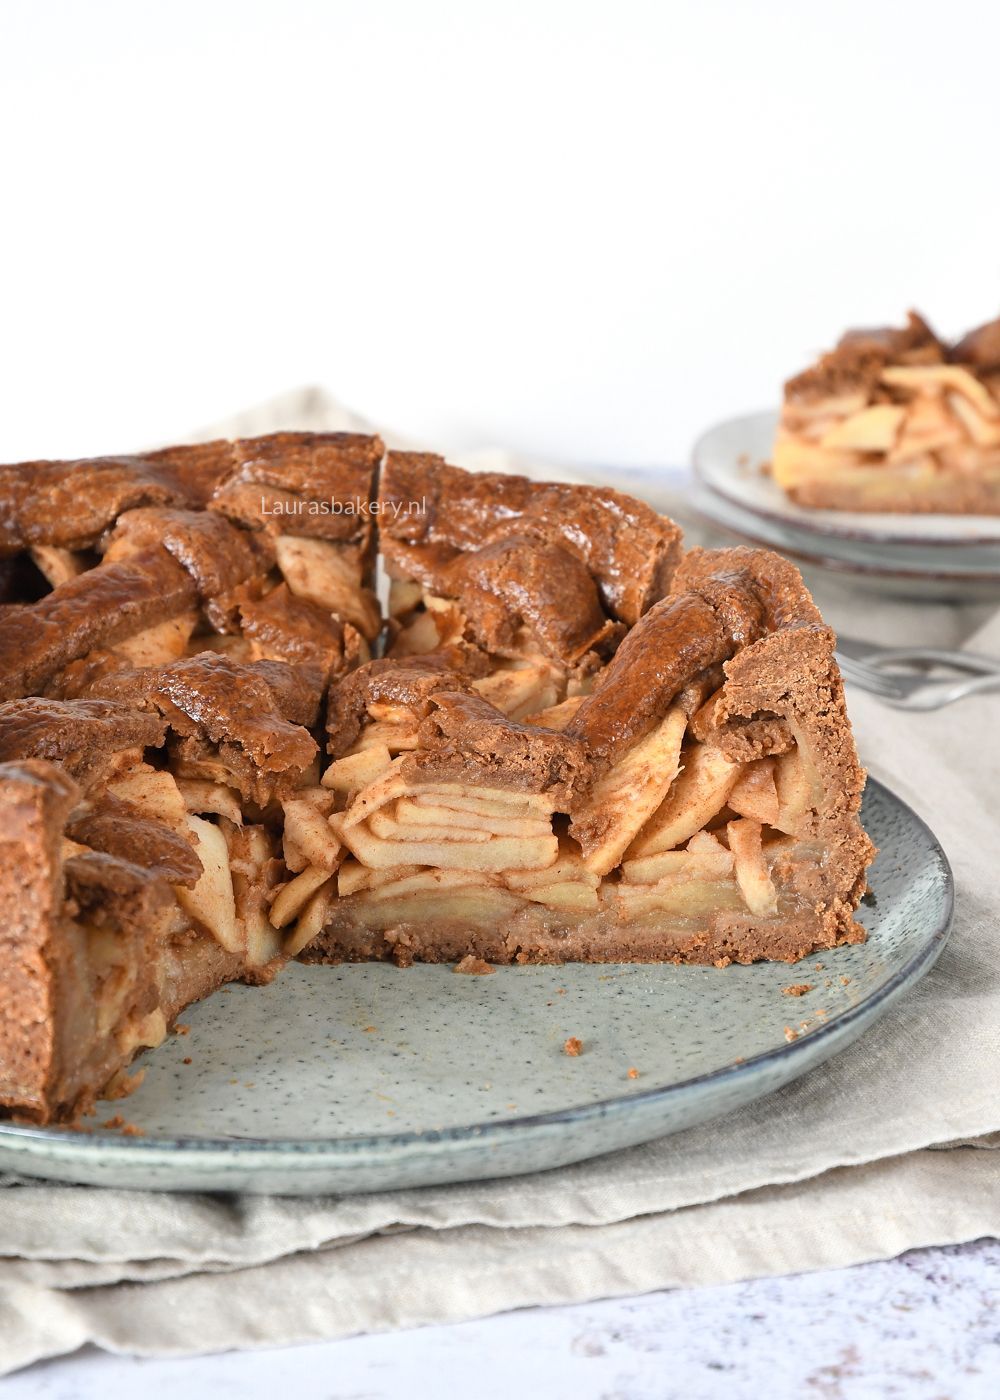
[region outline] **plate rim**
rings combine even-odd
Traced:
[[[917,950],[876,992],[805,1036],[752,1057],[673,1083],[601,1100],[511,1118],[433,1129],[315,1139],[266,1139],[250,1137],[122,1137],[111,1133],[83,1132],[72,1128],[0,1123],[0,1147],[36,1159],[32,1147],[51,1146],[56,1157],[66,1157],[60,1148],[77,1148],[84,1158],[129,1161],[138,1166],[165,1157],[183,1167],[222,1153],[236,1165],[268,1167],[277,1158],[283,1167],[305,1168],[355,1155],[377,1155],[442,1144],[486,1143],[568,1123],[579,1124],[687,1096],[706,1085],[718,1085],[753,1076],[770,1065],[815,1057],[815,1047],[840,1036],[860,1018],[875,1019],[894,997],[921,979],[937,960],[952,931],[955,907],[955,882],[951,863],[942,845],[927,823],[887,785],[869,775],[866,786],[898,807],[921,832],[936,854],[943,879],[944,906],[941,917]]]
[[[752,517],[749,521],[735,524],[712,513],[712,506],[716,498],[732,510],[744,510],[729,497],[711,490],[701,481],[701,491],[688,502],[691,511],[702,523],[726,531],[739,538],[781,554],[802,563],[840,574],[868,578],[949,584],[974,588],[986,585],[1000,585],[1000,570],[952,570],[933,567],[922,568],[912,564],[891,566],[872,561],[848,559],[823,551],[820,545],[813,547],[810,539],[776,543],[755,532],[755,520],[768,521],[768,517]],[[831,540],[843,538],[820,534],[819,539]],[[775,524],[785,524],[777,517],[773,517]]]
[[[968,517],[997,521],[996,534],[973,539],[939,538],[902,533],[877,524],[880,518],[901,512],[843,512],[858,516],[859,523],[877,522],[868,529],[835,526],[822,521],[791,516],[750,501],[710,479],[702,460],[706,445],[716,433],[752,422],[770,421],[777,425],[779,410],[762,409],[721,419],[701,431],[691,450],[692,468],[697,481],[706,489],[730,503],[762,519],[821,537],[864,543],[926,546],[936,549],[958,549],[980,545],[1000,545],[1000,516],[981,515]],[[944,515],[948,512],[931,512],[930,515]]]

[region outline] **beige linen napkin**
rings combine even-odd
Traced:
[[[933,973],[853,1047],[777,1094],[711,1124],[588,1163],[512,1180],[316,1200],[168,1196],[9,1181],[0,1198],[0,1372],[92,1342],[119,1352],[167,1355],[280,1344],[478,1316],[515,1307],[837,1266],[891,1256],[916,1245],[957,1242],[1000,1233],[1000,1139],[1000,902],[997,885],[1000,696],[983,696],[939,713],[903,715],[852,691],[851,712],[864,762],[930,822],[956,868],[958,910],[953,937]],[[808,579],[832,624],[861,636],[970,644],[1000,656],[1000,617],[987,608],[899,603],[855,593],[820,576]],[[257,433],[277,426],[338,427],[360,424],[316,390],[279,400],[218,430]],[[643,474],[625,484],[684,519],[684,502],[665,480]],[[513,460],[491,452],[457,459],[509,471]],[[579,480],[579,472],[529,469]]]

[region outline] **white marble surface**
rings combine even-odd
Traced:
[[[972,1244],[911,1252],[901,1258],[847,1269],[701,1289],[672,1291],[560,1308],[527,1310],[473,1322],[287,1349],[168,1361],[138,1361],[89,1350],[71,1358],[33,1367],[3,1382],[5,1400],[133,1400],[138,1395],[255,1399],[287,1394],[299,1400],[504,1400],[512,1396],[550,1400],[788,1400],[994,1400],[1000,1392],[1000,1242],[980,1241]]]

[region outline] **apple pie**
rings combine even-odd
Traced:
[[[981,326],[950,346],[941,341],[918,314],[910,312],[906,327],[848,331],[833,351],[787,382],[773,457],[773,477],[795,502],[805,507],[888,512],[1000,513],[1000,319]]]
[[[183,1008],[229,981],[268,983],[289,959],[528,962],[664,960],[722,964],[802,955],[864,937],[853,918],[873,850],[858,820],[862,782],[828,630],[792,565],[767,551],[683,551],[676,525],[614,490],[467,473],[427,454],[386,453],[376,437],[287,433],[119,458],[0,467],[0,917],[0,1104],[23,1120],[66,1121],[134,1085],[133,1057],[162,1041]],[[385,616],[376,595],[377,554],[388,578]]]

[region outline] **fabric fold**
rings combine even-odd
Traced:
[[[771,1187],[712,1204],[642,1216],[599,1227],[575,1225],[512,1230],[470,1225],[367,1237],[344,1249],[295,1252],[266,1265],[230,1271],[222,1288],[216,1273],[199,1271],[177,1278],[67,1289],[12,1282],[0,1287],[0,1373],[73,1350],[89,1342],[111,1351],[143,1356],[174,1356],[282,1345],[479,1317],[519,1307],[562,1304],[671,1287],[690,1287],[818,1269],[836,1268],[892,1256],[915,1246],[960,1242],[1000,1233],[1000,1162],[994,1154],[959,1148],[945,1153],[917,1152],[864,1167],[840,1169],[795,1186]]]

